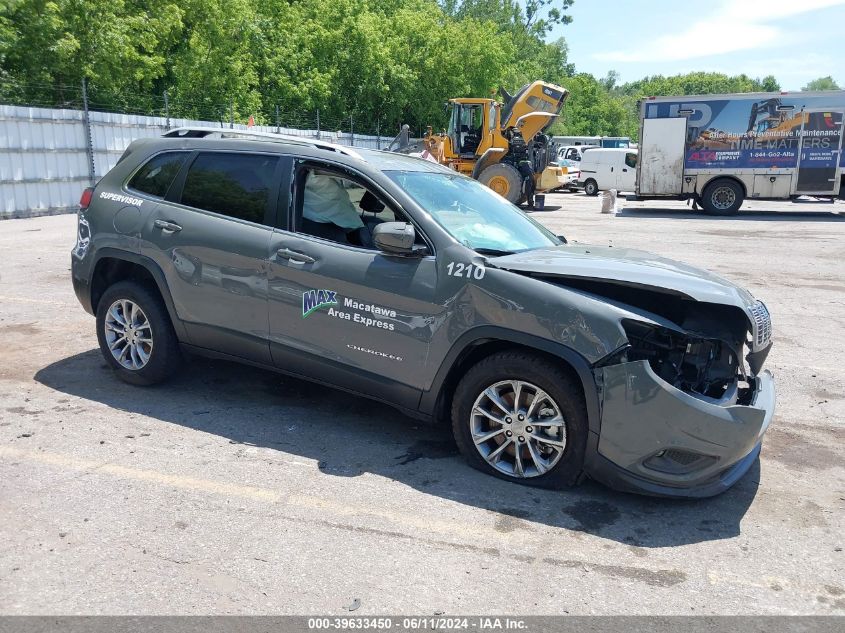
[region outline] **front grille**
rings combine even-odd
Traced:
[[[762,347],[769,343],[772,337],[772,327],[770,314],[766,307],[761,301],[757,301],[751,308],[750,311],[755,323],[755,347]]]

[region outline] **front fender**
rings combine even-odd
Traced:
[[[500,158],[506,151],[502,148],[490,147],[492,148],[487,149],[477,161],[472,172],[472,178],[477,180],[484,169],[495,162],[495,159]]]
[[[455,341],[442,361],[429,390],[423,392],[418,409],[427,416],[436,416],[443,389],[449,378],[453,377],[453,369],[477,346],[491,342],[510,344],[556,357],[573,369],[578,377],[584,393],[590,430],[598,434],[600,422],[599,398],[594,376],[589,362],[578,352],[562,344],[529,334],[491,325],[483,325],[467,331]]]

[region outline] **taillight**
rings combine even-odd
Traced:
[[[93,197],[94,187],[87,187],[82,193],[80,200],[80,208],[85,211],[89,206]]]

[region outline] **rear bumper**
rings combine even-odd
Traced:
[[[71,275],[74,292],[77,298],[87,313],[94,314],[91,302],[90,284],[88,280],[86,263],[72,254],[71,257]]]
[[[728,489],[746,473],[759,454],[762,439],[774,414],[776,397],[773,377],[767,370],[756,377],[751,403],[747,405],[728,405],[699,399],[673,387],[655,375],[646,361],[637,361],[600,369],[603,395],[601,425],[595,451],[588,457],[586,467],[589,475],[617,489],[654,495],[676,497],[703,497],[715,495]]]

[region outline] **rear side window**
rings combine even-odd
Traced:
[[[201,153],[189,168],[182,192],[181,203],[196,208],[220,213],[231,217],[264,224],[270,193],[273,189],[273,178],[279,157],[262,155],[221,152],[219,153]]]
[[[129,182],[129,188],[155,197],[164,198],[173,180],[185,161],[190,152],[164,152],[153,157],[139,169]]]

